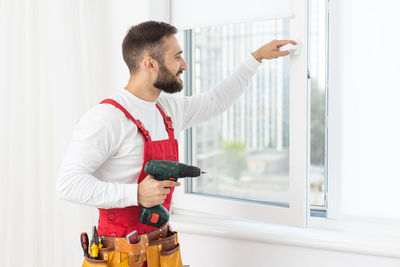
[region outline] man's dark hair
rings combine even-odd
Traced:
[[[162,64],[164,63],[164,55],[166,47],[165,46],[164,37],[175,34],[177,33],[177,29],[171,25],[163,22],[147,21],[131,27],[125,37],[122,45],[123,57],[128,67],[131,75],[135,73],[139,70],[139,64],[144,55],[145,51],[153,58]]]

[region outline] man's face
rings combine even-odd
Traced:
[[[165,92],[169,93],[173,93],[180,92],[183,88],[183,83],[179,76],[178,75],[182,73],[182,69],[175,74],[170,71],[166,68],[165,64],[160,64],[160,65],[156,81],[154,82],[153,86]]]
[[[159,63],[159,68],[156,80],[153,85],[155,87],[165,92],[169,93],[173,93],[180,92],[183,88],[183,83],[180,77],[182,73],[187,67],[185,62],[182,57],[182,51],[175,36],[170,36],[165,38],[166,50],[164,57],[164,64]]]

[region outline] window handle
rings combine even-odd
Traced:
[[[301,42],[296,41],[297,43],[297,45],[294,45],[290,43],[282,46],[280,47],[279,48],[280,51],[289,51],[292,55],[296,56],[300,54],[301,50]]]

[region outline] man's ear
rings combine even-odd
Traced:
[[[148,56],[146,56],[143,61],[143,65],[146,71],[150,72],[155,71],[157,70],[158,66],[157,61],[152,58]]]

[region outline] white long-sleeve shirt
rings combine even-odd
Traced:
[[[57,190],[60,197],[69,201],[101,208],[121,208],[138,204],[137,199],[137,181],[140,174],[143,162],[143,150],[144,140],[136,125],[123,114],[120,110],[109,104],[98,104],[81,117],[74,129],[72,138],[57,178]],[[120,104],[136,119],[140,120],[149,133],[153,141],[168,139],[168,135],[161,114],[154,104],[158,103],[167,116],[171,117],[176,139],[181,131],[217,115],[226,110],[242,93],[261,64],[250,55],[234,73],[213,89],[205,93],[189,97],[180,95],[161,94],[156,102],[150,102],[142,100],[125,89],[121,89],[110,97]]]

